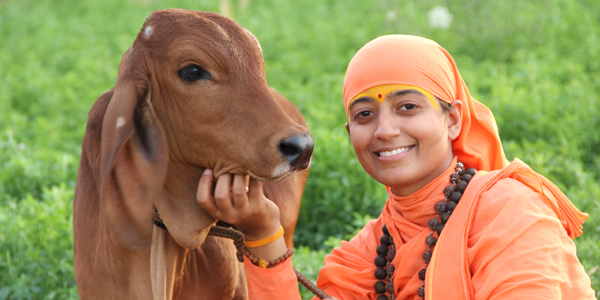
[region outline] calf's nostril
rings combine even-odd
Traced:
[[[310,135],[297,134],[291,137],[281,140],[278,146],[279,150],[284,157],[290,164],[294,168],[300,169],[304,169],[308,167],[310,162],[310,158],[312,154],[313,150],[313,141]]]
[[[302,146],[299,143],[298,139],[294,139],[294,137],[291,138],[282,140],[279,144],[278,149],[279,147],[279,150],[282,154],[289,162],[293,164],[293,162],[297,160],[300,156]]]

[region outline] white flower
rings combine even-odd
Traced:
[[[26,148],[26,144],[24,143],[19,143],[17,146],[18,149],[23,150]]]
[[[428,17],[432,28],[436,28],[447,29],[449,28],[453,18],[446,7],[437,5],[430,11],[428,13]]]
[[[396,12],[393,11],[389,11],[386,16],[387,20],[390,21],[394,21],[397,17],[397,16]]]

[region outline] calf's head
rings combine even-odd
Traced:
[[[122,240],[136,248],[147,248],[152,227],[149,213],[155,204],[170,233],[181,246],[189,248],[197,247],[203,242],[208,228],[215,220],[197,204],[194,196],[198,180],[204,168],[212,168],[216,176],[224,173],[247,174],[264,181],[282,180],[297,170],[309,167],[313,141],[307,129],[293,122],[276,103],[270,92],[265,78],[264,63],[259,43],[251,33],[230,20],[214,13],[166,10],[153,13],[146,21],[133,45],[125,54],[120,64],[117,82],[103,122],[101,154],[101,200],[108,215],[108,221],[122,227],[117,234]]]

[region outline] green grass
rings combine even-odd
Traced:
[[[314,281],[325,255],[342,239],[347,239],[370,218],[378,216],[386,197],[385,190],[365,174],[355,157],[343,125],[342,82],[348,61],[361,46],[377,36],[393,33],[415,34],[434,39],[453,55],[473,96],[491,108],[497,120],[507,157],[518,157],[557,184],[579,208],[590,214],[582,236],[576,239],[579,258],[590,275],[594,290],[600,291],[600,156],[600,99],[600,2],[593,0],[534,0],[530,1],[470,0],[409,1],[255,0],[243,11],[236,11],[236,20],[259,38],[264,51],[268,82],[297,105],[306,117],[314,137],[316,148],[296,233],[298,247],[294,260],[296,266]],[[217,1],[180,0],[92,1],[64,0],[0,0],[0,229],[0,299],[77,299],[72,270],[72,243],[71,206],[87,113],[97,97],[114,85],[121,55],[132,43],[147,16],[154,10],[171,7],[199,10],[219,11]],[[454,18],[449,30],[431,28],[426,15],[436,5],[446,6]]]

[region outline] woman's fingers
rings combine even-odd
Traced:
[[[197,200],[200,205],[210,214],[214,216],[218,209],[214,199],[211,192],[212,188],[213,179],[213,175],[212,170],[206,169],[200,178],[197,193]]]
[[[236,210],[242,211],[247,207],[248,203],[248,190],[246,184],[246,178],[249,175],[234,175],[233,182],[231,189],[231,193],[233,200],[233,204]]]
[[[263,193],[262,183],[246,175],[240,175],[224,174],[218,177],[214,190],[212,190],[214,173],[210,170],[206,170],[200,178],[198,187],[197,196],[198,203],[209,213],[215,218],[223,221],[243,227],[248,236],[254,235],[260,237],[271,235],[274,229],[279,229],[279,211],[276,205],[265,197]]]
[[[249,190],[248,195],[250,199],[257,199],[257,197],[262,197],[263,195],[263,185],[260,181],[256,180],[258,179],[250,178],[249,183]]]
[[[231,195],[231,187],[232,175],[227,173],[226,173],[219,176],[214,192],[214,196],[215,202],[219,212],[225,213],[229,213],[233,207]]]

